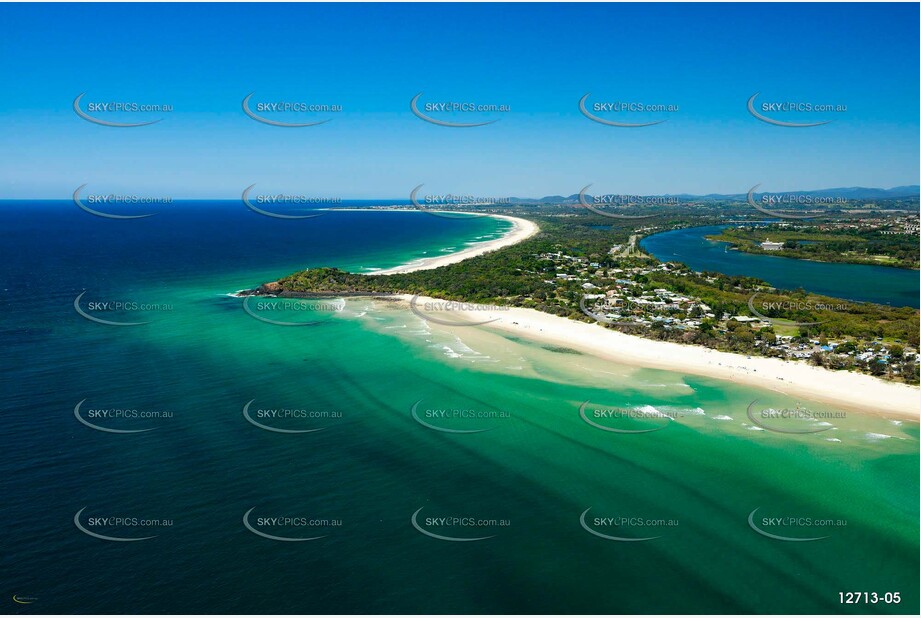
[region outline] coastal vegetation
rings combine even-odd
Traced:
[[[875,222],[820,224],[804,224],[776,223],[768,225],[747,225],[724,228],[720,234],[707,237],[712,240],[727,242],[734,248],[744,252],[827,262],[867,264],[917,269],[919,265],[919,247],[917,231],[917,216],[912,221],[908,218],[887,224]],[[767,241],[783,244],[780,249],[764,249],[761,244]]]
[[[601,314],[603,325],[635,335],[741,353],[802,360],[834,369],[857,370],[908,383],[918,383],[919,314],[916,309],[846,301],[813,294],[803,290],[779,290],[756,278],[693,271],[681,263],[662,263],[636,249],[637,237],[677,227],[712,224],[712,220],[681,215],[622,221],[592,214],[528,217],[540,225],[540,233],[518,244],[440,268],[390,275],[362,275],[331,268],[315,268],[294,273],[255,293],[289,295],[416,294],[451,300],[525,307],[577,320],[594,321]]]

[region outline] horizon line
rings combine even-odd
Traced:
[[[921,198],[921,185],[910,183],[886,187],[857,185],[848,187],[833,187],[810,189],[755,191],[756,195],[785,193],[790,194],[840,190],[852,190],[856,189],[888,191],[902,187],[918,187],[920,191],[916,194],[877,198],[853,198],[857,199],[880,199]],[[640,197],[673,197],[704,198],[712,196],[724,196],[729,197],[746,195],[748,191],[729,193],[712,192],[708,193],[637,193],[625,192],[619,193],[603,192],[598,195],[626,195]],[[326,197],[308,196],[312,199],[324,199],[328,202],[313,202],[318,205],[328,203],[333,200],[359,202],[389,201],[394,202],[404,201],[411,206],[412,197],[347,197],[331,195]],[[570,198],[580,194],[578,192],[567,194],[559,193],[533,197],[511,195],[501,196],[479,196],[483,199],[503,199],[538,200],[549,198]],[[166,198],[175,201],[239,201],[241,197],[187,197],[166,195],[157,197]],[[73,197],[31,197],[0,197],[0,202],[23,201],[59,201],[68,202],[73,201]],[[128,191],[106,191],[103,195],[123,194]],[[267,195],[276,195],[280,192],[268,192]],[[137,197],[146,198],[153,196],[145,195]],[[595,193],[586,192],[587,196]],[[471,203],[476,206],[476,199]],[[304,195],[292,193],[290,195]]]

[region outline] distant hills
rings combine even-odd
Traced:
[[[921,185],[906,185],[888,189],[859,187],[846,187],[822,189],[778,192],[757,192],[756,195],[808,196],[825,198],[830,197],[837,197],[855,200],[918,198],[921,193]],[[688,194],[669,194],[647,195],[642,197],[669,197],[684,200],[745,200],[748,192],[735,194],[708,194],[704,195]],[[566,204],[579,203],[579,194],[574,194],[569,196],[553,195],[540,198],[530,198],[512,197],[511,200],[517,203]],[[591,199],[592,195],[586,194],[586,198]]]

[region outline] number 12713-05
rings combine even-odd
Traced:
[[[853,604],[864,603],[875,604],[881,602],[887,604],[896,604],[900,603],[900,592],[887,592],[882,594],[874,592],[839,592],[839,599],[841,604]]]

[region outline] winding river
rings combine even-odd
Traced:
[[[881,266],[839,263],[826,263],[773,256],[751,254],[727,249],[728,243],[708,240],[705,236],[717,234],[727,226],[704,226],[669,231],[652,235],[639,241],[641,248],[662,261],[679,261],[698,271],[713,271],[731,275],[740,275],[760,278],[781,289],[795,289],[801,287],[812,292],[838,298],[898,306],[919,307],[919,271]]]

